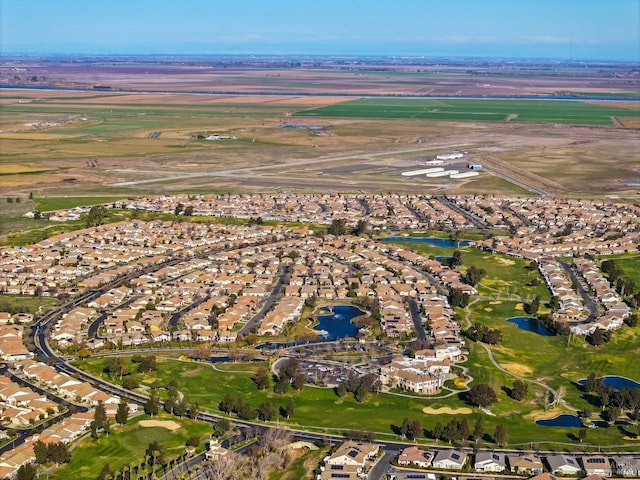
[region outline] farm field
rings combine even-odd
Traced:
[[[579,102],[447,99],[369,99],[346,101],[346,97],[314,96],[109,93],[16,90],[2,100],[0,115],[0,195],[34,193],[38,196],[126,196],[172,192],[218,191],[261,192],[284,188],[299,191],[382,191],[471,194],[497,193],[527,195],[532,193],[522,184],[512,181],[513,177],[554,194],[566,196],[615,194],[630,197],[635,195],[634,185],[621,182],[636,176],[634,146],[640,147],[640,141],[633,130],[616,125],[575,125],[571,121],[610,122],[612,114],[617,119],[636,119],[638,111],[634,102],[605,102],[606,106]],[[435,155],[463,149],[468,152],[468,160],[488,166],[480,176],[466,179],[402,177],[401,171],[417,168]],[[395,111],[381,118],[358,117],[383,105]],[[448,112],[448,119],[421,118],[423,112]],[[302,116],[327,110],[344,116]],[[204,139],[213,133],[230,138],[216,141]],[[566,114],[567,123],[555,122],[558,113]],[[469,112],[478,118],[464,120]],[[466,168],[466,160],[459,165],[455,169]]]
[[[297,116],[387,118],[414,118],[440,120],[510,121],[515,122],[573,124],[614,126],[613,117],[640,117],[640,105],[632,109],[617,108],[576,101],[489,99],[484,100],[468,99],[446,99],[363,99],[345,102],[329,106],[309,109],[295,113]]]

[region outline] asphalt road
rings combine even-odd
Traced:
[[[420,340],[426,340],[427,336],[426,331],[424,327],[418,304],[413,298],[409,299],[409,304],[411,311],[412,319],[418,336]]]
[[[253,332],[254,327],[260,323],[265,316],[271,309],[283,290],[285,283],[289,283],[290,270],[290,266],[285,265],[274,287],[268,297],[264,301],[263,305],[260,311],[256,314],[239,330],[238,334],[244,336]]]

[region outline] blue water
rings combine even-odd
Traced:
[[[620,180],[621,183],[634,184],[640,184],[640,179],[623,179],[625,180]]]
[[[553,336],[553,332],[552,332],[540,323],[536,318],[528,317],[514,317],[507,319],[508,322],[515,324],[518,328],[538,334],[542,336]]]
[[[640,383],[633,380],[625,377],[615,376],[604,376],[602,378],[603,382],[606,387],[612,387],[618,390],[622,388],[640,388]],[[586,384],[586,379],[578,380],[578,383],[583,386]]]
[[[319,323],[313,330],[327,332],[324,338],[339,339],[349,337],[356,337],[359,328],[350,322],[352,319],[363,314],[361,310],[356,307],[347,305],[337,305],[332,308],[332,313],[324,315],[319,315],[317,318]]]
[[[441,247],[449,247],[451,248],[459,246],[464,246],[468,245],[472,242],[468,240],[462,240],[458,242],[445,238],[423,237],[390,236],[392,237],[383,238],[383,241],[406,242],[410,242],[425,243],[436,246]]]
[[[580,428],[583,426],[582,421],[580,418],[574,415],[567,414],[563,414],[553,418],[537,420],[535,423],[538,425],[552,427],[567,427]]]

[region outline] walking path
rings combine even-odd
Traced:
[[[568,405],[565,400],[561,398],[559,392],[546,384],[537,380],[524,377],[514,373],[501,366],[495,358],[492,350],[487,344],[478,342],[478,345],[482,346],[487,353],[489,359],[494,366],[495,367],[502,372],[517,379],[539,386],[543,388],[552,394],[554,401],[553,399],[552,406],[557,404],[561,405],[568,410],[575,412],[579,410]],[[465,307],[465,322],[468,328],[472,326],[472,323],[470,319],[471,311],[469,307],[481,299],[475,299]]]

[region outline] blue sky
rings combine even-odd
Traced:
[[[266,54],[364,54],[533,58],[640,60],[640,0],[288,0],[0,0],[0,48],[3,53],[111,53],[228,54],[243,53]]]

